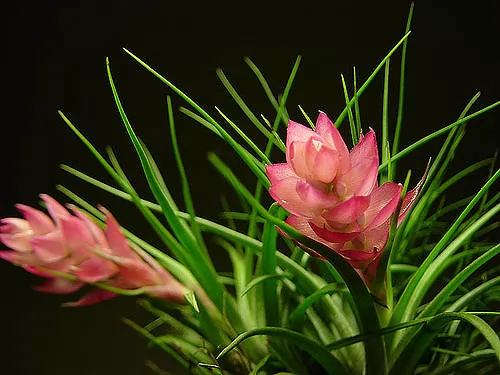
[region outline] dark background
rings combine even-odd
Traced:
[[[165,97],[170,91],[123,52],[120,48],[127,47],[177,84],[212,113],[216,104],[247,129],[251,129],[216,78],[215,69],[221,66],[257,114],[262,113],[271,119],[274,113],[242,58],[249,55],[268,78],[275,93],[281,92],[297,54],[304,56],[288,106],[292,117],[303,123],[297,104],[313,115],[321,109],[335,118],[343,106],[340,72],[352,84],[352,65],[357,67],[358,82],[362,82],[403,34],[410,2],[398,0],[381,2],[341,1],[292,3],[267,1],[264,6],[248,2],[214,1],[201,6],[185,1],[117,1],[33,2],[10,2],[1,6],[2,48],[1,152],[2,156],[0,217],[17,215],[14,203],[38,204],[38,194],[46,191],[65,202],[65,198],[54,189],[58,182],[70,187],[93,203],[105,203],[125,226],[154,242],[154,237],[133,208],[64,173],[57,166],[64,162],[109,182],[106,175],[55,112],[60,108],[100,150],[111,144],[134,182],[146,197],[150,196],[117,114],[105,73],[105,56],[109,56],[115,80],[132,123],[154,153],[175,196],[179,197],[167,126]],[[51,296],[30,290],[40,280],[3,261],[0,265],[1,319],[0,323],[2,372],[6,374],[151,374],[144,361],[151,358],[160,361],[158,353],[147,348],[146,342],[119,320],[123,316],[145,323],[149,317],[124,296],[97,306],[76,309],[60,308],[62,302],[73,300],[76,296]],[[454,121],[470,98],[479,90],[483,92],[475,110],[500,99],[499,36],[500,10],[495,1],[417,1],[408,54],[406,109],[402,142],[404,146],[431,132]],[[175,118],[200,215],[216,218],[221,194],[230,192],[206,160],[207,151],[215,151],[228,161],[233,155],[218,139],[179,113]],[[474,120],[454,166],[456,170],[492,154],[498,146],[500,109]],[[382,74],[360,100],[363,125],[380,131]],[[441,139],[406,159],[400,170],[413,169],[415,177],[421,175],[428,157],[435,154]],[[477,189],[485,173],[475,175],[455,191],[456,196],[467,196],[467,189]],[[391,85],[397,93],[399,54],[392,61]],[[395,119],[396,95],[390,103],[392,124]],[[244,167],[236,171],[246,181],[252,181]],[[184,103],[174,96],[175,107]]]

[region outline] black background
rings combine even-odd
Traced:
[[[64,162],[109,182],[103,170],[56,114],[60,108],[100,150],[111,144],[140,192],[149,197],[137,162],[121,126],[105,73],[105,56],[109,56],[114,77],[133,125],[155,154],[175,197],[179,196],[168,133],[165,98],[170,91],[120,49],[126,47],[151,64],[211,112],[216,104],[247,129],[251,129],[216,78],[215,69],[221,66],[257,114],[262,113],[272,118],[272,109],[242,58],[249,55],[267,76],[275,93],[281,92],[297,54],[304,56],[288,106],[293,119],[304,122],[297,108],[298,103],[311,115],[322,109],[334,118],[343,107],[340,73],[352,84],[352,65],[356,66],[360,83],[403,34],[410,2],[402,1],[304,2],[294,5],[290,2],[257,3],[216,1],[199,5],[185,1],[117,1],[17,2],[1,5],[2,49],[1,151],[2,155],[0,217],[17,215],[13,203],[38,204],[38,194],[46,191],[65,202],[65,198],[54,189],[58,182],[70,187],[93,203],[105,203],[125,226],[151,241],[156,241],[133,207],[96,190],[61,171],[57,166]],[[160,356],[146,347],[146,342],[119,320],[128,316],[143,324],[148,318],[131,299],[120,298],[95,306],[77,309],[61,308],[60,304],[76,297],[44,295],[29,288],[40,280],[2,261],[0,267],[2,368],[9,374],[151,374],[143,361]],[[483,94],[475,110],[500,99],[499,36],[500,10],[495,1],[417,1],[408,54],[406,109],[402,144],[407,144],[455,120],[464,106],[479,89]],[[176,117],[181,144],[199,211],[202,216],[217,217],[220,194],[230,192],[206,160],[206,152],[215,151],[231,163],[232,153],[218,139],[179,113]],[[492,154],[498,146],[500,110],[495,110],[472,122],[454,167],[458,169]],[[380,130],[382,74],[360,100],[363,126]],[[405,160],[400,170],[411,168],[418,177],[439,146],[440,139]],[[460,197],[479,187],[485,173],[475,175],[453,193]],[[392,62],[391,88],[397,89],[399,54]],[[243,167],[237,170],[244,181],[252,181]],[[390,107],[394,124],[396,103],[394,94]],[[175,107],[183,104],[179,98],[173,97]]]

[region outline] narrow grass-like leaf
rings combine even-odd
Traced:
[[[172,146],[175,158],[181,181],[183,196],[187,212],[189,215],[189,219],[196,241],[202,250],[206,252],[206,247],[198,224],[195,219],[196,215],[188,180],[181,154],[179,148],[171,101],[170,96],[167,96],[167,106],[168,116]]]
[[[262,368],[263,369],[271,357],[271,355],[267,355],[267,356],[263,358],[260,362],[256,364],[254,368],[250,373],[249,375],[258,375],[258,374]]]
[[[250,58],[246,57],[244,60],[253,72],[259,81],[267,96],[277,113],[279,112],[279,108],[280,106],[277,100],[265,78],[258,67],[252,62]],[[285,108],[281,113],[283,123],[286,124],[288,123],[289,117]]]
[[[262,238],[263,245],[260,269],[260,275],[262,276],[275,274],[277,265],[276,256],[276,252],[278,233],[273,223],[265,222]],[[277,288],[277,280],[274,278],[270,278],[265,280],[262,286],[266,317],[266,325],[271,326],[275,326],[279,324],[280,317],[279,312]],[[280,207],[275,203],[269,208],[269,214],[273,216],[279,217]]]
[[[451,305],[446,309],[446,312],[450,312],[459,311],[463,309],[468,305],[469,305],[476,299],[484,293],[490,290],[495,286],[500,283],[500,276],[498,276],[481,284],[464,295],[457,300]]]
[[[356,135],[357,134],[361,134],[362,128],[360,112],[358,97],[357,82],[356,68],[354,66],[353,68],[353,85],[354,91],[353,95],[355,111]]]
[[[271,164],[271,163],[268,158],[258,147],[236,124],[232,121],[217,107],[214,108],[219,112],[219,113],[226,121],[240,136],[252,149],[261,159],[265,164]]]
[[[397,161],[431,140],[449,131],[453,128],[469,121],[474,118],[495,108],[500,106],[500,100],[494,103],[465,117],[450,124],[420,139],[391,157],[392,162]],[[382,163],[379,167],[379,172],[384,171],[387,167],[387,163]]]
[[[306,311],[319,299],[324,296],[335,292],[339,292],[341,289],[338,284],[329,284],[324,287],[320,289],[303,300],[296,308],[291,314],[290,323],[290,327],[295,330],[299,329],[299,328],[303,323],[306,316]]]
[[[460,320],[471,325],[480,332],[489,343],[494,351],[498,360],[500,361],[500,339],[494,330],[482,319],[472,313],[465,313],[447,312],[438,315],[429,320],[427,324],[421,328],[404,349],[398,357],[394,358],[395,362],[391,368],[389,374],[392,375],[409,375],[414,373],[415,368],[423,354],[430,346],[437,335],[446,325],[455,320]]]
[[[458,229],[467,216],[486,193],[490,187],[500,176],[500,169],[495,175],[491,177],[485,185],[480,190],[459,216],[426,258],[405,289],[396,306],[391,321],[393,325],[405,321],[410,320],[420,302],[430,286],[422,283],[422,278],[428,278],[429,282],[437,276],[429,272],[431,267],[437,267],[434,261],[438,255],[443,256],[441,253],[445,247],[457,233]],[[500,205],[497,205],[484,215],[475,223],[464,232],[458,235],[458,236],[449,247],[449,251],[445,253],[448,256],[452,255],[454,251],[464,238],[468,238],[470,236],[483,225],[500,209]]]
[[[349,105],[349,97],[346,84],[345,81],[344,77],[341,73],[341,78],[342,84],[345,100],[346,105],[348,109],[348,117],[350,128],[351,137],[353,145],[354,147],[358,142],[359,138],[359,134],[357,132],[356,126],[352,112],[352,110],[350,106]]]
[[[300,54],[296,59],[291,72],[289,76],[284,90],[281,98],[279,102],[279,108],[272,127],[273,131],[277,131],[280,121],[281,113],[285,112],[285,106],[287,102],[289,94],[291,90],[294,80],[299,68],[301,60]],[[266,155],[269,152],[271,145],[266,146]],[[283,149],[281,150],[284,152],[287,150]]]
[[[190,366],[189,362],[182,356],[169,346],[160,340],[155,336],[148,331],[131,320],[124,318],[122,318],[125,324],[126,324],[142,335],[146,338],[151,342],[155,344],[163,350],[178,363],[187,370]]]
[[[132,53],[126,49],[124,49],[125,52],[162,82],[172,89],[173,91],[189,104],[201,115],[201,118],[209,123],[209,127],[216,129],[217,133],[235,150],[240,157],[255,174],[260,179],[262,183],[266,184],[266,176],[259,172],[259,167],[256,165],[255,160],[250,157],[248,151],[232,138],[223,127],[219,124],[202,108],[193,100],[183,92],[140,59]]]
[[[324,347],[315,341],[304,335],[294,331],[279,327],[265,327],[242,333],[237,337],[227,346],[220,352],[217,358],[219,360],[229,353],[233,349],[245,340],[253,336],[262,335],[281,337],[298,346],[305,351],[320,364],[327,373],[333,375],[348,375],[349,373],[342,363],[336,358]]]
[[[492,159],[485,159],[473,164],[466,168],[456,173],[450,178],[446,181],[441,184],[438,188],[433,191],[433,195],[438,196],[440,195],[459,181],[463,179],[479,169],[486,167],[491,165]]]
[[[499,204],[480,217],[480,218],[465,230],[456,236],[456,237],[441,253],[442,240],[437,244],[415,274],[407,286],[397,305],[392,317],[392,323],[395,324],[409,320],[414,316],[415,312],[426,294],[429,290],[434,282],[443,270],[443,266],[447,260],[458,248],[462,243],[470,238],[473,234],[493,217],[500,212],[500,204]],[[394,341],[392,346],[393,350],[397,347],[401,340],[409,339],[395,335]],[[432,260],[433,253],[438,249],[440,254],[437,259]]]
[[[392,146],[392,150],[391,154],[396,154],[399,150],[399,142],[402,125],[403,121],[404,107],[404,92],[405,84],[406,62],[408,39],[403,42],[402,48],[400,68],[399,95],[397,117],[396,123],[394,131],[394,136]],[[409,32],[413,14],[414,4],[412,1],[410,8],[409,13],[405,30],[405,34]],[[396,168],[396,163],[393,163],[391,167],[392,171],[389,171],[391,175],[395,176]]]
[[[295,229],[278,218],[270,215],[260,202],[256,201],[254,198],[236,178],[230,169],[225,166],[216,155],[211,154],[208,159],[218,168],[221,173],[233,186],[238,191],[247,199],[250,204],[259,211],[260,215],[276,225],[288,236],[304,246],[311,248],[332,263],[342,277],[350,291],[357,308],[358,318],[358,323],[361,333],[367,333],[378,330],[380,326],[371,295],[367,289],[364,283],[354,269],[338,254],[322,244],[316,242],[300,233]],[[386,368],[385,348],[382,338],[374,336],[365,342],[365,350],[367,375],[378,374],[384,373]]]
[[[382,142],[381,140],[382,148],[381,152],[382,156],[382,163],[388,163],[388,156],[390,155],[389,136],[389,111],[389,84],[390,62],[388,58],[385,64],[384,79],[383,97],[382,110]]]
[[[454,374],[455,370],[459,370],[466,369],[468,364],[481,363],[488,360],[488,364],[489,363],[495,360],[496,356],[495,351],[491,349],[482,349],[484,350],[479,350],[472,353],[469,353],[465,356],[453,359],[449,361],[446,365],[428,373],[430,375],[441,375]],[[500,365],[496,368],[500,370]],[[488,372],[484,372],[485,375]]]
[[[299,105],[298,107],[304,117],[311,128],[313,130],[315,129],[315,125],[307,114],[301,106]]]
[[[222,83],[228,92],[231,96],[247,117],[266,138],[280,148],[281,145],[275,138],[273,134],[265,127],[253,113],[229,81],[223,71],[220,68],[216,70],[216,73]]]
[[[65,122],[96,158],[111,176],[124,190],[131,198],[131,199],[139,210],[144,216],[166,245],[176,256],[182,263],[189,263],[189,254],[185,253],[183,248],[168,230],[163,226],[155,215],[151,212],[149,208],[142,204],[142,201],[135,191],[128,183],[123,181],[119,174],[109,164],[96,149],[71,122],[61,111],[59,113]]]
[[[115,100],[118,109],[124,125],[138,155],[152,193],[162,208],[162,211],[170,226],[180,242],[188,249],[192,258],[189,267],[196,275],[201,284],[218,307],[222,307],[223,288],[217,278],[217,274],[213,265],[209,258],[197,242],[195,237],[189,227],[175,215],[176,209],[172,204],[171,198],[159,175],[159,171],[153,168],[151,160],[135,133],[126,115],[118,95],[112,76],[108,59],[107,66],[108,77]]]
[[[370,76],[367,79],[359,89],[357,93],[358,94],[356,100],[360,97],[375,77],[380,70],[381,70],[385,63],[406,39],[407,39],[411,32],[409,30],[403,37],[389,52],[382,60],[377,66]],[[349,108],[355,103],[354,97],[340,114],[337,118],[335,122],[334,122],[336,127],[340,126],[348,112]]]
[[[439,310],[449,298],[455,290],[463,284],[475,271],[500,253],[500,243],[499,245],[494,246],[484,254],[475,260],[456,275],[453,278],[426,306],[424,310],[419,314],[419,318],[431,316],[438,312]]]
[[[260,276],[253,278],[252,279],[252,280],[241,293],[241,296],[243,296],[257,286],[258,286],[267,280],[274,279],[292,278],[292,275],[287,273],[276,273],[274,274],[269,274]]]

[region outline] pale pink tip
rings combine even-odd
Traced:
[[[40,196],[42,200],[46,203],[47,209],[51,217],[53,218],[57,225],[59,225],[60,219],[70,217],[71,215],[63,206],[50,196],[46,194],[41,194]]]
[[[26,205],[21,204],[17,204],[16,207],[21,213],[24,217],[29,223],[34,235],[46,234],[47,233],[55,230],[56,229],[53,221],[44,213],[38,210]]]

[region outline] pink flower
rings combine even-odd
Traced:
[[[266,169],[271,184],[270,195],[292,215],[285,221],[300,232],[339,253],[357,269],[365,269],[376,262],[387,242],[391,217],[398,207],[402,188],[400,184],[388,182],[379,187],[377,179],[379,162],[377,145],[374,131],[370,130],[366,135],[361,134],[360,140],[350,152],[337,129],[325,114],[320,112],[314,131],[290,120],[287,133],[286,163],[269,165]],[[399,218],[399,222],[403,219],[417,195],[423,180],[417,187],[405,196]]]
[[[354,148],[350,153],[340,134],[333,124],[325,114],[321,112],[317,120],[315,131],[290,120],[287,132],[286,153],[286,163],[269,165],[266,170],[271,183],[270,193],[273,198],[292,214],[310,219],[320,216],[324,211],[335,207],[340,203],[356,196],[367,196],[377,184],[378,152],[374,132],[370,131]]]
[[[184,302],[185,288],[154,260],[150,256],[138,249],[132,250],[113,216],[105,210],[107,227],[105,231],[101,230],[88,216],[74,207],[71,208],[73,214],[48,195],[41,195],[51,217],[36,209],[23,205],[16,206],[25,218],[5,218],[0,221],[0,241],[13,250],[0,252],[0,257],[24,268],[30,272],[46,278],[47,282],[35,288],[46,293],[70,293],[80,289],[87,283],[93,284],[97,283],[107,286],[130,290],[139,290],[150,295],[178,302]],[[92,304],[117,295],[104,289],[93,289],[77,301],[68,305],[78,306]],[[56,276],[55,273],[68,276]]]

